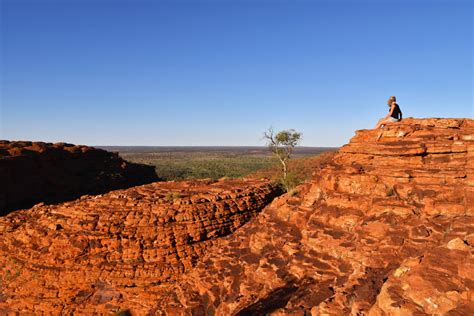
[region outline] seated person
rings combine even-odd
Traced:
[[[382,127],[386,125],[384,124],[401,121],[402,117],[402,113],[399,106],[396,102],[396,98],[395,96],[391,96],[388,101],[387,103],[389,107],[389,112],[387,116],[381,119],[380,119],[375,128],[377,129]]]

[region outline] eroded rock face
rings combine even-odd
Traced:
[[[31,209],[14,212],[0,219],[0,265],[2,269],[0,288],[0,314],[13,311],[58,313],[63,312],[85,313],[117,311],[122,306],[141,306],[141,296],[156,296],[152,289],[160,284],[175,281],[180,275],[193,267],[197,259],[205,253],[218,237],[230,234],[254,216],[277,195],[281,193],[278,187],[265,181],[254,180],[196,181],[189,182],[159,182],[96,196],[83,196],[78,200],[57,205],[37,205]],[[138,292],[138,297],[127,293]]]
[[[256,218],[233,235],[222,240],[177,284],[166,289],[176,295],[161,296],[154,308],[170,314],[177,310],[190,314],[255,315],[270,313],[277,315],[344,315],[362,313],[373,315],[411,315],[445,313],[465,315],[474,313],[474,260],[473,256],[474,210],[473,164],[474,148],[474,121],[466,119],[407,119],[380,130],[359,130],[349,144],[342,148],[329,165],[315,172],[313,181],[300,187],[298,196],[283,196],[277,199]]]
[[[461,315],[472,315],[474,308],[472,296],[474,272],[474,262],[472,254],[473,243],[459,238],[454,238],[445,245],[428,250],[418,257],[405,259],[399,267],[392,272],[380,290],[375,303],[369,311],[373,315],[385,314],[390,315],[429,314],[434,315],[456,314]],[[453,247],[454,243],[459,244]]]
[[[0,141],[0,216],[4,215],[13,210],[30,207],[37,203],[56,203],[73,199],[85,194],[97,194],[116,189],[158,181],[154,168],[150,166],[135,164],[124,161],[117,154],[90,147],[61,143],[54,144],[50,143],[21,141]]]
[[[62,211],[30,210],[14,213],[4,219],[0,244],[4,263],[12,270],[20,262],[20,273],[0,289],[0,309],[15,310],[56,311],[91,314],[128,310],[135,315],[259,315],[263,314],[286,315],[366,315],[474,314],[474,219],[474,163],[474,121],[467,119],[406,119],[380,130],[362,130],[324,166],[315,171],[312,181],[299,187],[296,195],[285,195],[277,198],[258,215],[232,234],[212,241],[212,246],[198,253],[196,264],[184,265],[178,276],[155,280],[160,273],[147,273],[146,260],[132,269],[126,264],[107,265],[100,257],[100,249],[64,244],[55,245],[39,244],[40,237],[26,243],[20,239],[29,234],[61,234],[61,230],[30,227],[41,218],[55,218],[48,225],[56,224],[55,211],[63,215],[68,207]],[[111,235],[100,237],[106,243],[129,231],[112,220],[107,225]],[[80,277],[74,260],[60,257],[60,248],[75,250],[86,276]],[[52,267],[39,263],[42,259],[65,261]],[[110,206],[96,207],[90,207],[109,214]],[[164,246],[145,244],[154,253]],[[86,262],[81,261],[81,249],[88,249]],[[117,251],[110,251],[106,258],[120,258]],[[92,232],[101,227],[98,222],[88,230]],[[71,213],[71,223],[82,216]],[[154,229],[145,221],[142,229]],[[74,288],[69,279],[78,279]],[[36,277],[31,271],[42,271]],[[18,262],[14,255],[25,258]],[[251,193],[256,185],[248,185]],[[145,253],[133,249],[132,254]]]

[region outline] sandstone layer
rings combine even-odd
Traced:
[[[159,182],[95,196],[83,196],[78,200],[55,205],[37,205],[31,209],[14,212],[0,219],[0,264],[1,268],[0,301],[0,314],[16,311],[34,313],[72,313],[113,312],[120,308],[119,302],[125,299],[128,306],[134,301],[140,302],[141,298],[127,296],[127,291],[138,289],[143,296],[150,287],[176,280],[180,275],[193,267],[197,259],[205,253],[218,237],[230,234],[256,214],[276,196],[281,193],[278,187],[266,181],[253,180],[199,181],[190,182]]]
[[[96,220],[83,214],[121,213],[122,208],[114,205],[98,206],[91,202],[102,198],[87,197],[88,211],[77,212],[74,203],[53,207],[40,207],[13,213],[1,220],[0,261],[10,272],[7,283],[4,275],[0,294],[0,311],[24,311],[85,314],[128,311],[133,315],[420,315],[428,314],[474,315],[474,121],[469,119],[405,119],[379,130],[360,130],[333,158],[314,172],[312,180],[298,187],[295,192],[278,197],[259,214],[233,233],[213,240],[201,251],[193,237],[184,238],[194,251],[187,250],[175,253],[197,253],[188,265],[182,259],[187,255],[178,255],[172,262],[168,275],[160,269],[160,258],[167,258],[166,244],[183,245],[168,239],[159,239],[161,243],[153,244],[143,237],[139,247],[128,237],[122,246],[122,235],[128,236],[127,218],[130,208],[117,221],[107,215]],[[136,223],[138,218],[146,218],[141,225],[153,236],[164,228],[148,220],[146,207],[139,207],[130,223]],[[77,231],[87,231],[85,241],[104,240],[102,248],[71,242],[85,237]],[[126,258],[140,258],[136,268],[130,268]],[[254,184],[243,184],[248,195],[260,186]],[[132,198],[124,198],[122,204],[134,203]],[[69,231],[73,237],[55,237]],[[100,254],[104,246],[107,250],[104,260]],[[182,263],[182,269],[174,270],[176,262]],[[144,255],[146,249],[160,255]],[[189,223],[199,222],[199,218],[188,218]],[[96,239],[95,232],[108,232]],[[180,204],[175,211],[180,214],[184,205]],[[71,257],[60,255],[72,249]],[[146,260],[156,262],[150,269]],[[58,222],[62,216],[68,216],[64,222]],[[85,248],[87,259],[81,260]]]
[[[31,207],[38,202],[55,203],[73,199],[85,194],[98,194],[117,189],[153,182],[158,180],[153,167],[130,163],[120,158],[117,154],[90,147],[61,143],[54,144],[50,143],[21,141],[0,141],[0,216],[6,214],[12,210]]]
[[[173,295],[162,295],[153,309],[170,315],[177,311],[184,314],[249,315],[273,314],[278,315],[412,315],[435,314],[474,315],[474,163],[474,121],[467,119],[406,119],[399,123],[388,125],[384,130],[362,130],[336,154],[332,162],[315,172],[312,182],[301,186],[297,196],[283,196],[277,199],[256,218],[234,234],[220,241],[180,283],[167,288]]]

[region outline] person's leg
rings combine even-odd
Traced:
[[[375,127],[375,129],[379,129],[380,127],[386,123],[386,119],[385,118],[381,118],[383,119],[380,119]]]

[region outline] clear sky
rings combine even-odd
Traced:
[[[473,117],[473,0],[304,1],[292,0],[217,1],[11,0],[1,0],[1,116],[0,139],[58,141],[91,145],[264,145],[261,134],[271,125],[276,130],[291,128],[303,132],[303,146],[339,146],[348,142],[356,129],[372,128],[387,111],[386,100],[391,95],[396,95],[405,117]]]

